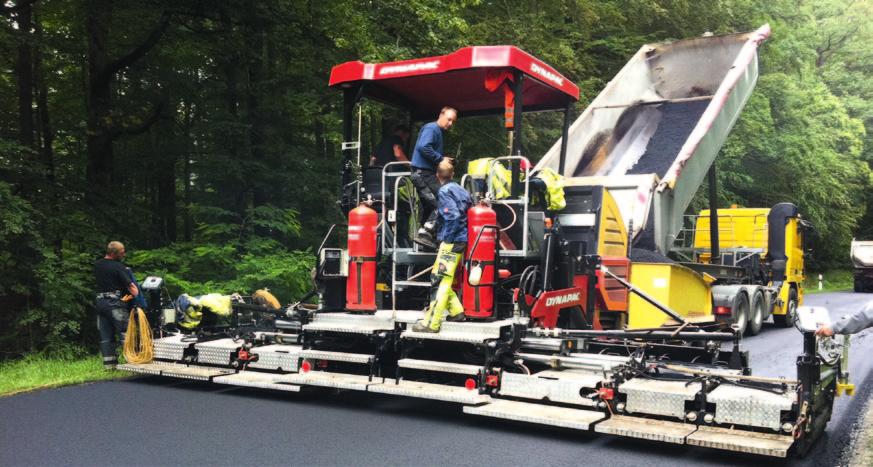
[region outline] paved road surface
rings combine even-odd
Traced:
[[[833,465],[838,463],[873,383],[873,331],[867,331],[853,340],[851,370],[859,390],[854,398],[839,398],[827,435],[807,459],[774,462],[758,457],[535,426],[462,415],[457,405],[355,392],[302,394],[281,393],[150,377],[48,390],[0,399],[0,465],[278,465],[590,465],[623,466],[664,465]],[[802,348],[798,331],[769,326],[758,336],[746,340],[756,375],[794,376],[794,360]],[[835,316],[853,310],[873,295],[835,293],[808,296],[807,305],[827,305]]]

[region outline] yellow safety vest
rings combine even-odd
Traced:
[[[491,175],[491,187],[489,187],[496,199],[502,199],[510,196],[510,187],[511,173],[502,163],[490,164],[495,158],[480,158],[469,162],[467,172],[472,178],[482,180],[487,180],[489,167],[493,167],[493,171]]]

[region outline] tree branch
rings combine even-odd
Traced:
[[[110,130],[111,138],[115,139],[121,136],[129,136],[141,134],[149,130],[151,126],[161,119],[166,102],[164,99],[161,99],[153,108],[146,119],[137,125],[133,126],[122,124]]]
[[[141,58],[155,46],[163,35],[169,25],[170,15],[164,11],[157,26],[153,29],[145,40],[127,54],[107,64],[100,73],[99,78],[100,81],[108,81],[115,74],[134,63]]]

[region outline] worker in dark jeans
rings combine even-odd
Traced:
[[[457,118],[457,111],[450,107],[444,107],[441,111],[437,121],[426,124],[421,128],[412,156],[412,181],[418,192],[424,209],[424,223],[415,236],[414,241],[419,244],[431,248],[436,248],[435,234],[438,220],[436,211],[437,205],[437,195],[440,189],[441,185],[436,176],[436,170],[439,163],[444,160],[454,162],[451,157],[444,155],[443,131],[450,130]]]
[[[120,342],[123,346],[129,317],[129,307],[122,299],[124,295],[129,294],[134,297],[138,295],[139,291],[133,282],[129,271],[122,262],[126,254],[124,245],[117,241],[113,241],[108,244],[105,256],[96,262],[94,269],[97,291],[95,305],[97,317],[97,325],[100,336],[100,348],[105,369],[114,369],[118,362],[116,352],[116,333],[120,335]]]
[[[451,321],[464,321],[464,308],[452,287],[457,269],[465,250],[468,238],[467,231],[467,212],[472,203],[469,193],[452,179],[454,174],[452,162],[445,160],[439,163],[437,175],[441,187],[438,193],[438,207],[437,211],[441,221],[437,238],[440,242],[436,260],[431,272],[430,302],[424,318],[413,326],[413,331],[434,333],[439,332],[445,314],[449,313],[447,319]]]

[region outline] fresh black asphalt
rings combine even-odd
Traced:
[[[77,386],[0,398],[0,466],[39,465],[425,465],[604,465],[609,467],[651,465],[838,465],[869,395],[868,384],[872,382],[873,331],[855,337],[852,348],[852,376],[859,390],[854,398],[840,398],[825,438],[806,459],[779,461],[759,457],[522,424],[463,415],[458,405],[365,393],[320,391],[296,394],[149,377]],[[767,326],[758,336],[746,340],[756,375],[794,376],[794,360],[802,348],[798,331]],[[836,293],[807,296],[807,305],[827,305],[835,316],[856,309],[873,295]]]

